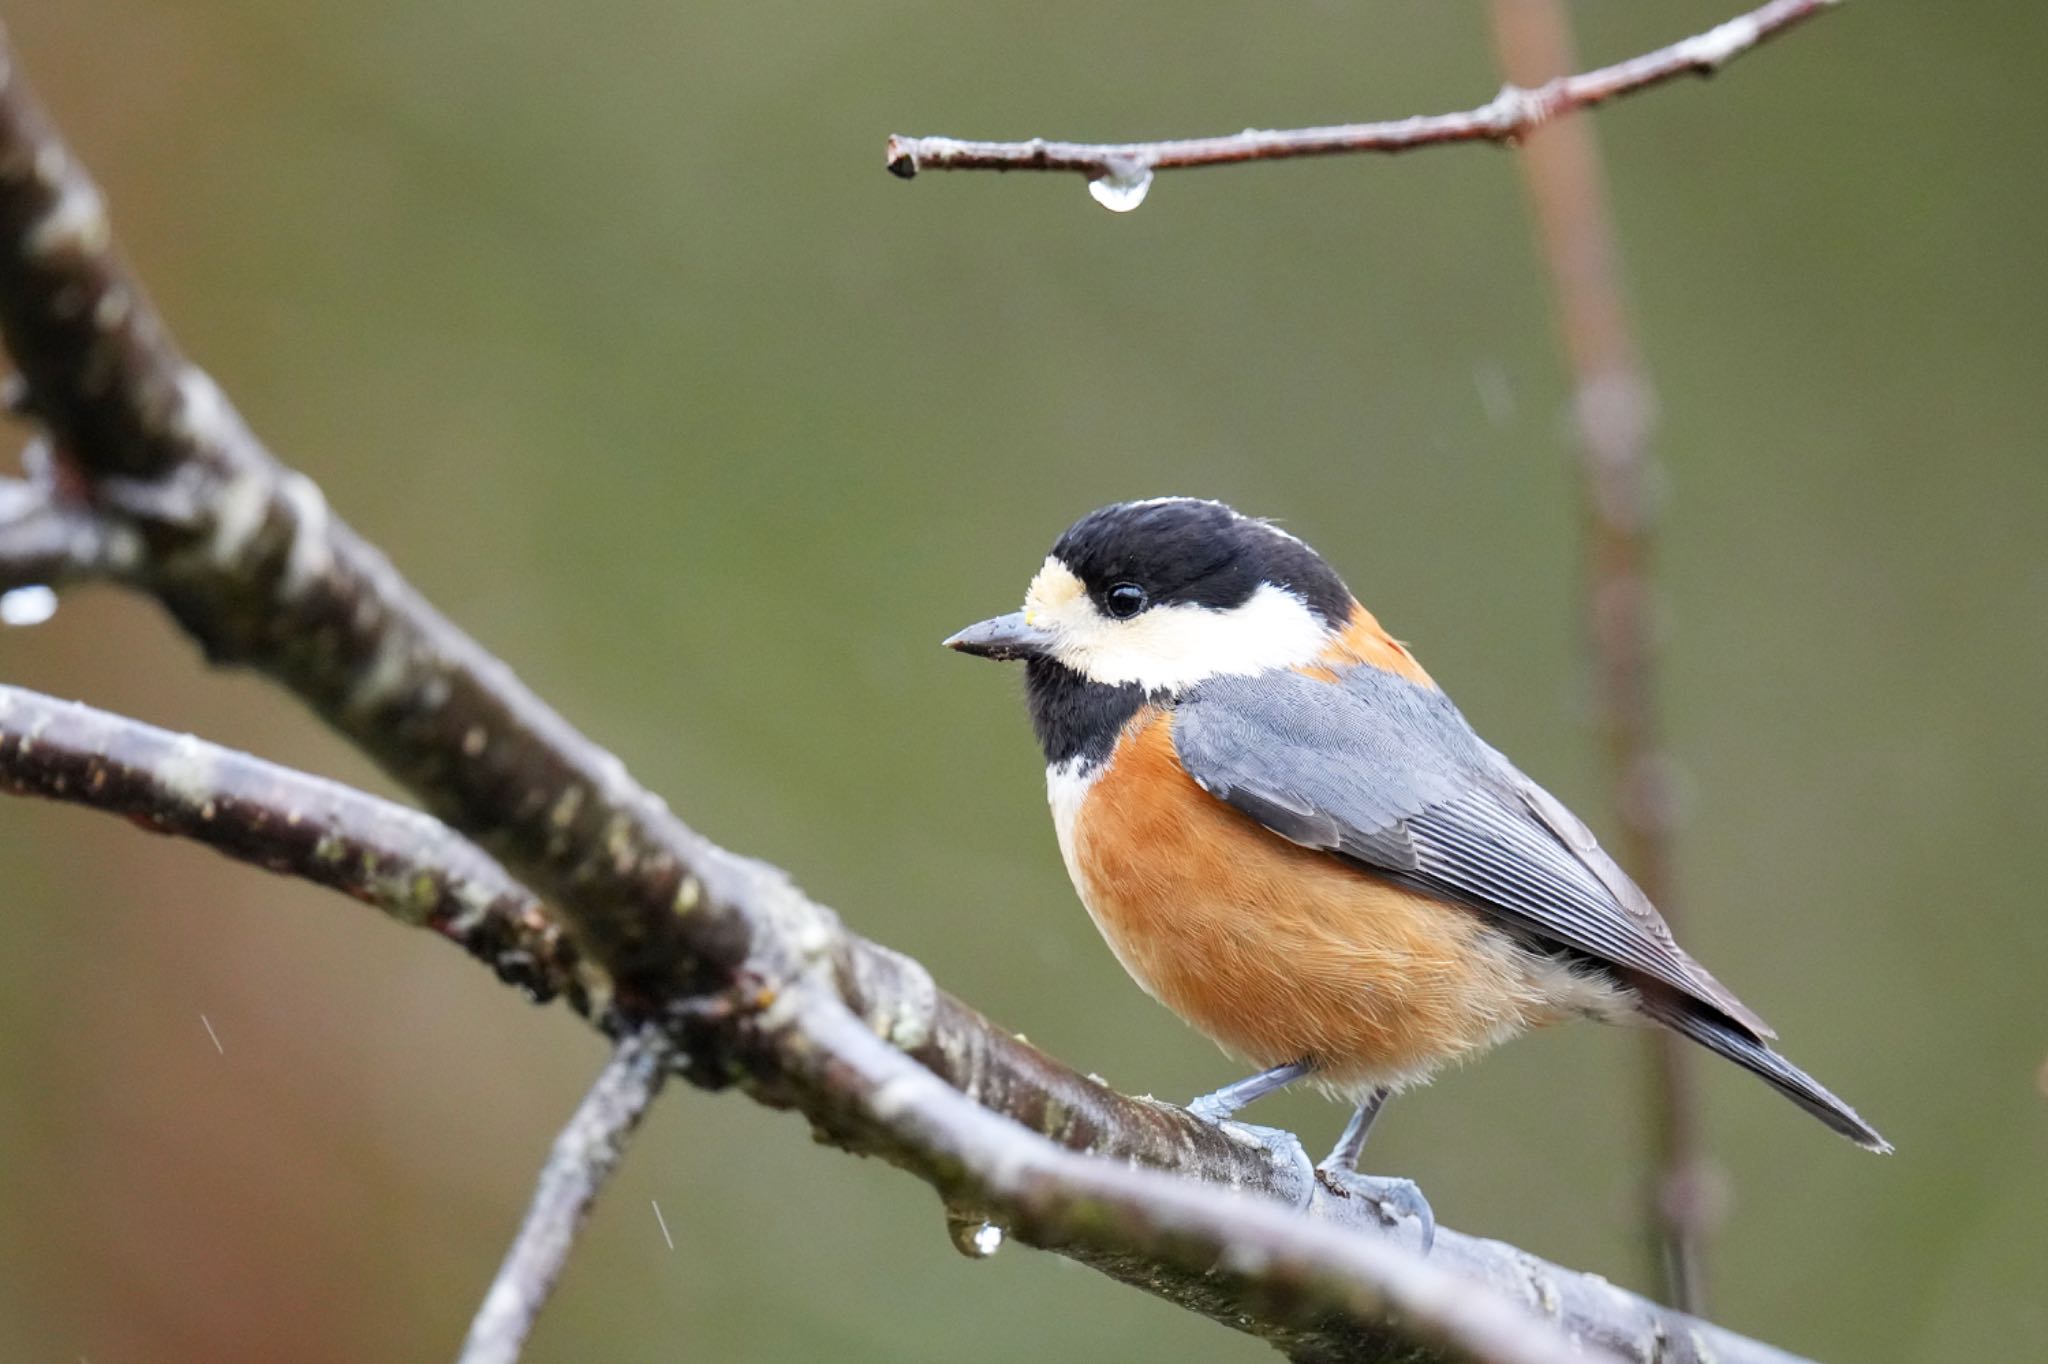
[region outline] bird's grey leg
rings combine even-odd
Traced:
[[[1282,1201],[1293,1201],[1298,1211],[1306,1212],[1319,1194],[1319,1173],[1296,1135],[1281,1129],[1232,1122],[1232,1136],[1239,1140],[1252,1140],[1265,1150],[1273,1163],[1277,1194],[1283,1189]],[[1230,1120],[1236,1112],[1254,1101],[1307,1076],[1315,1068],[1312,1061],[1305,1059],[1273,1068],[1238,1081],[1188,1102],[1187,1111],[1201,1121],[1220,1124]]]
[[[1317,1168],[1317,1178],[1330,1192],[1346,1197],[1360,1197],[1373,1204],[1390,1227],[1411,1216],[1420,1226],[1422,1252],[1427,1254],[1433,1243],[1435,1224],[1432,1209],[1414,1182],[1403,1178],[1370,1176],[1358,1173],[1356,1168],[1370,1130],[1390,1092],[1384,1087],[1375,1089],[1353,1114],[1331,1154]]]
[[[1367,1099],[1356,1109],[1332,1152],[1322,1163],[1322,1167],[1349,1173],[1355,1172],[1371,1128],[1390,1092],[1385,1086],[1375,1089]]]
[[[1206,1121],[1220,1122],[1228,1119],[1243,1107],[1308,1075],[1314,1067],[1311,1061],[1303,1060],[1279,1066],[1225,1086],[1211,1093],[1192,1100],[1187,1106],[1189,1112]]]

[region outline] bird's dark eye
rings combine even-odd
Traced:
[[[1129,619],[1144,609],[1148,600],[1146,591],[1136,583],[1122,582],[1111,586],[1104,595],[1105,606],[1111,616],[1118,619]]]

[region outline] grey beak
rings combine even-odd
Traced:
[[[1014,612],[969,626],[943,641],[946,647],[964,653],[1000,661],[1013,661],[1042,655],[1050,648],[1051,634],[1026,623],[1023,612]]]

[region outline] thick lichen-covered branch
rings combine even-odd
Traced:
[[[122,580],[156,596],[217,662],[256,668],[290,689],[549,904],[587,962],[612,984],[612,1018],[662,1023],[700,1082],[739,1082],[764,1101],[799,1109],[844,1147],[883,1155],[944,1191],[997,1201],[1030,1236],[1189,1307],[1316,1359],[1379,1358],[1394,1337],[1412,1358],[1501,1358],[1496,1312],[1522,1302],[1532,1358],[1549,1344],[1539,1315],[1571,1341],[1676,1361],[1783,1359],[1775,1352],[1494,1243],[1441,1233],[1432,1262],[1493,1293],[1462,1337],[1459,1314],[1382,1278],[1392,1246],[1337,1256],[1328,1272],[1315,1269],[1330,1223],[1357,1237],[1385,1235],[1370,1211],[1319,1192],[1297,1147],[1257,1141],[1085,1080],[940,992],[917,963],[854,936],[774,869],[712,846],[410,588],[389,563],[333,515],[315,484],[272,458],[211,380],[184,359],[115,252],[100,196],[0,53],[0,330],[26,381],[26,409],[50,431],[65,493],[138,549]],[[1201,1247],[1180,1251],[1182,1204],[1214,1234],[1241,1214],[1257,1229],[1247,1252],[1214,1275]],[[1106,1162],[1077,1163],[1059,1147],[1188,1177],[1111,1189],[1093,1183]],[[1169,1186],[1153,1229],[1095,1214],[1109,1195],[1147,1201]],[[949,1122],[1002,1125],[970,1149],[938,1139]],[[824,1025],[844,1002],[867,1030]],[[1039,1171],[1047,1184],[1006,1185],[1002,1171]],[[927,1083],[899,1059],[905,1052],[937,1078]],[[1036,1213],[1033,1189],[1064,1213]]]
[[[1250,129],[1230,135],[1146,142],[1078,143],[1037,138],[1016,142],[978,141],[939,136],[891,135],[886,148],[886,169],[905,179],[929,170],[1064,171],[1135,186],[1156,171],[1311,156],[1373,152],[1390,153],[1453,143],[1509,143],[1564,115],[1691,74],[1711,75],[1740,55],[1840,1],[1836,0],[1774,0],[1714,28],[1620,63],[1526,87],[1509,84],[1487,103],[1465,111],[1376,122],[1281,130]]]
[[[621,994],[644,1004],[701,985],[745,955],[746,924],[685,874],[703,845],[609,755],[574,730],[475,643],[421,600],[377,553],[331,515],[314,483],[278,465],[208,376],[187,362],[116,253],[99,191],[62,143],[11,65],[0,68],[0,328],[26,382],[26,408],[51,431],[63,475],[112,521],[138,536],[147,553],[136,575],[218,661],[257,667],[286,684],[457,827],[477,837],[556,903],[581,948],[610,974]],[[686,946],[681,904],[701,909]]]

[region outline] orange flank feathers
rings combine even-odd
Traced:
[[[1409,891],[1325,854],[1288,843],[1194,785],[1175,756],[1170,713],[1150,708],[1134,718],[1075,819],[1073,855],[1077,881],[1091,915],[1124,966],[1146,990],[1232,1053],[1263,1068],[1312,1058],[1320,1081],[1343,1093],[1419,1081],[1448,1059],[1492,1045],[1529,1026],[1556,1021],[1599,1004],[1593,982],[1516,949],[1507,937],[1471,911]]]
[[[1300,669],[1304,674],[1333,683],[1343,671],[1360,664],[1366,664],[1396,674],[1425,687],[1435,688],[1434,682],[1405,646],[1390,636],[1367,608],[1354,600],[1348,624],[1320,654],[1315,665]]]

